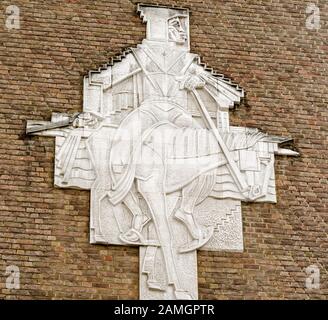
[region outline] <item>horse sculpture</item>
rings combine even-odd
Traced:
[[[152,101],[143,104],[136,110],[129,114],[118,129],[111,146],[110,161],[110,172],[112,184],[112,190],[109,194],[109,199],[114,206],[122,202],[129,208],[134,217],[131,228],[120,237],[122,241],[131,244],[146,244],[141,234],[142,228],[150,221],[154,222],[159,244],[163,253],[169,283],[175,286],[176,296],[183,297],[188,294],[180,289],[172,252],[174,248],[171,226],[168,222],[168,217],[172,215],[172,205],[169,211],[167,204],[167,196],[181,190],[181,202],[179,207],[175,212],[174,217],[184,223],[193,240],[179,249],[180,253],[189,252],[197,249],[209,241],[213,233],[213,227],[202,228],[198,225],[193,215],[195,206],[200,203],[209,196],[215,183],[215,173],[217,168],[228,163],[217,140],[211,131],[203,128],[192,120],[191,115],[176,104],[166,101]],[[140,193],[148,205],[151,216],[146,216],[140,208],[136,191]]]

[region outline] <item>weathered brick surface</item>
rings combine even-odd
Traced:
[[[145,35],[145,27],[135,12],[135,1],[121,0],[45,0],[2,0],[0,4],[0,266],[0,298],[38,299],[49,298],[69,299],[74,298],[133,299],[138,297],[138,249],[89,244],[89,192],[53,188],[54,141],[50,138],[28,137],[24,135],[25,119],[49,119],[52,112],[74,112],[82,109],[82,78],[88,71],[105,63],[126,47],[138,45]],[[244,239],[245,253],[223,253],[199,252],[199,291],[201,299],[234,299],[239,298],[262,299],[326,299],[328,295],[327,277],[328,223],[327,131],[328,7],[326,1],[318,1],[321,11],[321,30],[309,31],[305,26],[307,1],[291,0],[259,1],[189,0],[178,1],[164,0],[161,4],[187,6],[192,10],[191,23],[192,51],[201,55],[207,64],[231,78],[246,90],[247,97],[242,105],[231,114],[233,124],[260,128],[268,133],[294,137],[297,150],[302,154],[300,158],[279,157],[276,163],[278,204],[243,204]],[[4,26],[4,10],[11,3],[21,8],[21,29],[8,31]],[[5,288],[5,268],[9,265],[18,265],[21,271],[21,290],[9,290]],[[309,291],[305,287],[305,267],[316,264],[321,270],[321,289]]]

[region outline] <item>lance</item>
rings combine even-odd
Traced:
[[[26,130],[26,134],[33,134],[38,133],[44,131],[60,128],[66,127],[72,124],[74,121],[81,113],[75,113],[72,115],[66,115],[59,121],[50,122],[48,121],[27,121]]]
[[[230,152],[220,134],[218,130],[210,116],[199,94],[196,89],[191,90],[198,103],[200,107],[202,116],[209,127],[212,131],[221,148],[224,155],[228,163],[229,170],[238,186],[239,190],[243,193],[247,191],[249,186],[245,181],[242,175],[235,162],[231,157]]]

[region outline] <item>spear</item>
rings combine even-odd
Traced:
[[[228,163],[228,168],[239,188],[242,193],[247,191],[249,186],[245,181],[242,175],[235,162],[231,157],[230,152],[220,134],[209,114],[199,94],[196,89],[191,90],[191,91],[198,102],[204,119],[207,124],[212,131],[221,148],[224,155]]]

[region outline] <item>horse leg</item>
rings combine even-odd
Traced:
[[[197,223],[194,217],[194,212],[195,206],[204,200],[210,193],[213,187],[214,183],[214,177],[213,173],[208,173],[202,175],[197,178],[191,183],[182,189],[182,196],[181,205],[179,209],[175,212],[175,218],[183,222],[194,239],[198,242],[193,244],[188,244],[181,249],[180,252],[188,252],[198,248],[204,245],[212,237],[213,233],[213,227],[203,228]]]
[[[130,191],[127,195],[123,201],[123,202],[128,208],[132,214],[133,215],[133,219],[131,228],[121,236],[121,240],[128,242],[135,242],[140,241],[142,237],[141,234],[143,228],[150,220],[150,218],[145,214],[144,214],[140,208],[138,196],[136,194],[134,190],[130,190]]]
[[[200,227],[194,218],[193,213],[198,197],[201,192],[203,181],[202,176],[197,178],[192,182],[188,185],[182,189],[182,196],[181,205],[178,209],[175,214],[175,218],[183,222],[194,239],[199,239],[201,235],[200,234],[201,230]]]

